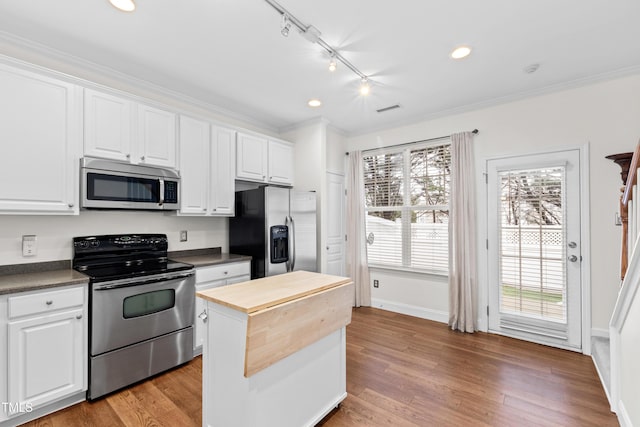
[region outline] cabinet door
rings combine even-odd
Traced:
[[[215,127],[212,129],[213,135],[211,144],[210,175],[211,173],[210,200],[210,211],[212,215],[229,216],[234,216],[235,196],[235,164],[236,132],[230,129]]]
[[[14,214],[19,213],[78,214],[78,189],[81,128],[81,89],[75,85],[4,65],[0,65],[0,115],[2,122],[0,126],[0,139],[2,147],[0,175],[0,213]]]
[[[90,156],[125,161],[129,161],[131,154],[132,128],[132,102],[126,99],[85,88],[84,95],[84,116],[85,130],[84,151],[85,155]]]
[[[250,274],[248,274],[246,275],[238,276],[230,278],[227,281],[227,285],[236,284],[236,283],[240,283],[251,280],[251,278]]]
[[[34,408],[84,389],[84,371],[87,355],[87,345],[84,331],[83,308],[12,322],[8,324],[8,398],[10,402],[30,402]]]
[[[267,182],[268,154],[268,141],[264,138],[256,136],[238,133],[237,142],[236,175],[237,179],[263,182]]]
[[[206,314],[205,309],[206,305],[204,299],[197,297],[195,299],[195,308],[194,331],[193,338],[194,336],[194,345],[193,343],[194,352],[202,346],[204,338],[204,323],[209,320],[202,313]],[[217,287],[226,285],[227,281],[223,279],[196,285],[196,292]]]
[[[209,186],[209,161],[210,127],[209,123],[187,117],[180,116],[180,156],[181,190],[181,200],[180,214],[186,214],[207,215],[207,197]]]
[[[149,106],[143,105],[138,105],[138,139],[139,155],[135,162],[151,165],[176,168],[176,116],[174,113]]]
[[[293,144],[283,141],[269,140],[268,144],[269,148],[268,152],[269,166],[268,170],[269,174],[269,182],[272,183],[287,185],[293,185]]]

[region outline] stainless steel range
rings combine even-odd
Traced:
[[[89,380],[88,399],[94,399],[138,381],[188,361],[192,359],[195,279],[194,266],[167,259],[167,237],[162,234],[129,234],[77,237],[73,239],[74,258],[72,266],[90,277],[89,310],[90,315],[89,354]]]

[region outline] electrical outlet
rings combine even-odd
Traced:
[[[37,246],[36,235],[22,235],[22,254],[24,257],[37,256]]]
[[[184,230],[180,231],[180,241],[182,242],[186,242],[188,239],[188,235],[187,230]]]
[[[375,279],[374,279],[373,283],[373,287],[375,288],[379,288],[379,280]]]

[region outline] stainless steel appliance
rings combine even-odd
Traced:
[[[132,164],[108,160],[85,157],[81,159],[80,169],[81,173],[81,207],[87,209],[126,209],[149,210],[179,210],[180,175],[174,170]]]
[[[230,252],[252,256],[251,267],[251,279],[279,274],[296,270],[317,271],[316,242],[316,193],[296,191],[286,188],[265,186],[257,189],[235,192],[235,217],[229,219],[229,240]]]
[[[195,271],[193,265],[167,260],[167,237],[162,234],[130,234],[77,237],[73,239],[73,268],[90,276],[89,309],[89,380],[88,399],[94,399],[138,381],[188,361],[192,359],[195,279]]]

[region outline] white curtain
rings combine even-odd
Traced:
[[[348,272],[355,285],[354,306],[371,306],[371,296],[369,280],[369,271],[367,262],[366,221],[364,190],[363,165],[361,151],[354,151],[349,153],[349,162],[347,186],[347,246]]]
[[[451,185],[449,217],[449,325],[452,329],[471,333],[476,330],[477,275],[476,271],[476,253],[475,182],[473,152],[473,132],[463,132],[451,135]]]

